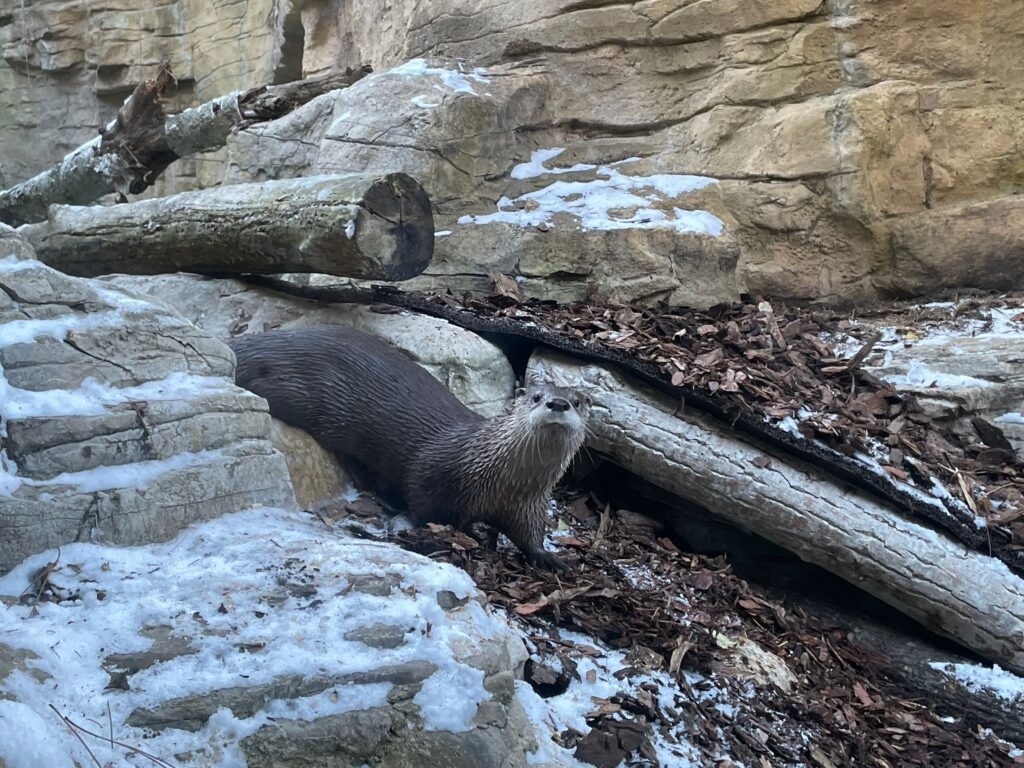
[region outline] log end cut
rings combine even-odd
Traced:
[[[355,224],[361,252],[371,261],[376,262],[375,276],[390,281],[405,280],[422,273],[431,262],[434,245],[434,225],[430,200],[423,188],[411,177],[403,173],[394,173],[381,178],[368,189],[360,202]]]

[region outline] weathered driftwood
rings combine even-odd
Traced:
[[[357,68],[348,68],[343,72],[334,73],[278,85],[261,86],[242,93],[238,98],[238,110],[243,118],[237,127],[242,128],[257,122],[265,122],[279,118],[317,97],[326,93],[348,87],[373,71],[371,66],[365,65]]]
[[[18,231],[30,241],[41,261],[68,274],[89,277],[108,273],[153,274],[178,271],[226,274],[292,272],[315,272],[368,279],[405,280],[423,271],[433,255],[434,229],[430,200],[417,182],[403,173],[383,175],[332,175],[234,185],[111,206],[51,206],[46,222],[21,226]]]
[[[740,440],[727,426],[699,414],[678,414],[679,403],[607,369],[540,352],[530,361],[533,370],[542,365],[545,374],[583,383],[595,398],[588,444],[653,484],[700,504],[735,525],[759,535],[840,576],[909,615],[933,631],[945,635],[1006,668],[1024,673],[1024,582],[997,559],[970,550],[951,539],[905,517],[888,504],[851,487],[843,487],[822,472],[757,443]]]
[[[44,220],[50,204],[86,205],[112,192],[125,196],[142,192],[176,159],[223,146],[232,131],[250,124],[278,118],[319,95],[350,85],[367,74],[371,68],[365,67],[287,84],[260,87],[243,92],[234,92],[171,116],[164,114],[163,99],[176,82],[166,65],[155,79],[142,82],[121,108],[116,118],[103,128],[98,136],[74,150],[55,166],[18,185],[0,193],[0,222],[15,226]]]

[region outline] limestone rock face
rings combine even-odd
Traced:
[[[421,2],[303,3],[287,13],[273,0],[246,0],[235,17],[178,1],[142,14],[65,0],[36,3],[29,11],[0,0],[1,91],[18,123],[0,124],[0,143],[18,147],[4,154],[10,183],[38,169],[40,139],[52,160],[89,135],[114,106],[105,82],[135,83],[162,45],[196,99],[290,74],[316,74],[368,62],[378,71],[345,92],[326,95],[283,121],[239,133],[229,149],[228,180],[241,180],[368,168],[407,171],[427,187],[438,213],[436,264],[412,286],[485,289],[490,269],[518,276],[527,295],[573,300],[593,294],[648,302],[660,299],[706,305],[747,290],[794,298],[840,300],[920,293],[946,286],[1023,285],[1022,246],[1014,195],[1024,181],[1024,155],[1019,151],[1024,103],[1024,19],[1015,0],[856,0],[824,4],[816,0],[740,3],[730,0],[647,0],[630,4],[542,0],[425,0]],[[215,179],[223,166],[205,158],[189,162],[203,184]],[[160,42],[140,57],[135,49],[151,28]]]
[[[190,522],[259,504],[291,506],[294,502],[284,459],[268,442],[270,423],[265,401],[233,386],[234,356],[221,342],[172,313],[114,287],[63,275],[33,259],[30,247],[8,227],[0,229],[0,551],[0,573],[32,552],[92,537],[124,545],[168,538]]]
[[[420,181],[431,195],[436,225],[434,260],[423,276],[404,282],[403,287],[436,290],[491,290],[490,271],[516,275],[526,295],[568,301],[595,295],[626,300],[667,298],[676,303],[710,304],[737,296],[736,268],[740,253],[735,234],[720,217],[731,218],[715,179],[690,173],[663,173],[663,164],[640,156],[648,153],[636,145],[587,143],[568,150],[559,131],[548,131],[524,146],[521,127],[552,120],[550,108],[563,84],[547,69],[510,66],[478,70],[414,60],[396,68],[372,74],[350,88],[319,98],[286,118],[234,137],[229,147],[231,163],[228,178],[236,182],[272,175],[313,174],[330,168],[373,169],[401,167]],[[299,132],[315,140],[297,151],[293,139]]]
[[[836,300],[921,293],[947,286],[1023,285],[1021,239],[1012,194],[1024,180],[1024,158],[1019,151],[1024,83],[1024,26],[1012,0],[982,3],[858,0],[828,6],[813,0],[742,4],[721,0],[597,4],[556,1],[515,3],[438,0],[422,3],[370,3],[336,13],[307,10],[305,61],[309,70],[368,62],[381,69],[420,56],[467,77],[468,88],[452,87],[452,74],[421,82],[419,100],[385,71],[301,119],[318,124],[319,149],[275,148],[260,131],[239,136],[232,150],[232,178],[258,178],[260,173],[309,172],[394,158],[394,150],[366,146],[367,137],[408,148],[402,156],[427,185],[451,220],[439,220],[438,262],[420,283],[478,288],[488,267],[522,275],[527,294],[568,300],[592,292],[639,300],[660,298],[706,305],[745,288],[784,297]],[[587,218],[600,198],[623,182],[610,169],[628,177],[696,175],[708,182],[680,199],[653,193],[640,180],[627,182],[640,201],[601,210],[612,227],[588,231]],[[685,233],[672,213],[675,208],[714,215],[717,235]],[[357,98],[388,106],[360,112]],[[651,209],[664,212],[666,221],[645,221]]]

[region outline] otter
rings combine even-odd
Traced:
[[[488,420],[465,406],[421,366],[379,338],[345,326],[321,326],[244,336],[229,343],[237,358],[235,383],[268,400],[271,415],[310,433],[322,446],[356,465],[356,476],[386,501],[397,501],[419,526],[427,522],[449,523],[461,529],[480,521],[507,535],[533,565],[548,569],[565,569],[564,562],[544,549],[545,520],[551,492],[583,442],[591,402],[589,396],[575,389],[534,382],[517,391],[512,406],[499,416]]]

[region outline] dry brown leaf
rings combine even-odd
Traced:
[[[519,301],[523,299],[522,291],[520,285],[515,279],[492,270],[488,272],[488,276],[492,281],[497,294]]]
[[[874,702],[864,686],[859,682],[855,682],[853,685],[853,691],[858,699],[864,706],[869,707],[874,705]]]

